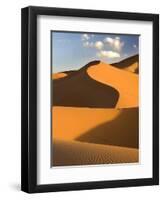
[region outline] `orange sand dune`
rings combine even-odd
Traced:
[[[119,69],[123,69],[131,72],[136,73],[138,74],[139,72],[139,55],[136,55],[132,56],[121,61],[117,63],[112,64],[113,66],[119,68]]]
[[[107,145],[91,144],[82,142],[72,141],[65,141],[55,140],[54,147],[53,145],[53,150],[52,165],[56,166],[87,165],[92,164],[90,165],[97,164],[105,164],[124,163],[134,163],[138,162],[138,150],[133,148],[117,147],[118,146]]]
[[[121,111],[119,115],[111,121],[106,122],[101,124],[97,124],[97,126],[80,135],[76,140],[82,142],[87,142],[101,144],[108,144],[118,146],[128,147],[135,148],[139,148],[139,140],[138,117],[138,108],[128,108],[124,109],[121,109]]]
[[[124,70],[118,69],[108,64],[106,64],[102,62],[98,63],[98,64],[90,66],[87,70],[88,75],[93,79],[104,84],[112,87],[118,90],[119,94],[120,94],[118,102],[116,106],[118,108],[119,108],[138,107],[138,75],[133,73],[128,72]]]
[[[114,119],[119,115],[121,111],[120,110],[110,109],[81,108],[67,107],[62,107],[56,106],[52,108],[52,121],[53,139],[54,142],[56,139],[65,140],[72,140],[78,137],[83,133],[84,133],[100,124],[110,121]]]
[[[109,144],[119,146],[123,146],[137,148],[138,146],[138,108],[116,109],[105,109],[83,108],[61,107],[52,107],[52,114],[53,115],[52,122],[52,126],[53,134],[52,132],[53,142],[57,139],[62,140],[77,140],[82,142],[86,142],[104,144]]]
[[[103,108],[113,108],[116,106],[119,96],[119,94],[116,88],[109,85],[96,80],[88,75],[87,70],[87,68],[89,68],[92,66],[96,66],[96,64],[100,62],[98,61],[94,61],[90,63],[89,63],[85,66],[79,70],[61,79],[53,80],[53,96],[52,103],[53,101],[53,106],[61,106],[78,107],[82,107]],[[107,75],[110,76],[110,74]]]
[[[129,67],[125,68],[125,70],[130,72],[137,73],[138,73],[138,62],[134,62],[136,63],[131,64]]]
[[[57,79],[63,78],[63,77],[67,76],[67,74],[62,72],[58,73],[52,74],[52,79],[56,80]]]

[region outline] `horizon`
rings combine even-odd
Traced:
[[[117,63],[121,61],[130,57],[135,56],[139,54],[139,35],[112,34],[102,33],[89,33],[67,32],[58,32],[53,31],[51,36],[52,46],[51,52],[52,58],[52,73],[64,72],[65,71],[77,70],[81,68],[90,62],[96,60],[110,64]]]

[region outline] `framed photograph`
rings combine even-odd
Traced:
[[[153,185],[159,185],[159,16],[155,14],[133,13],[104,11],[41,7],[30,7],[22,8],[22,111],[22,168],[21,172],[22,182],[22,190],[29,193],[90,189]]]

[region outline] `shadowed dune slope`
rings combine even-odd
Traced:
[[[53,146],[53,151],[52,164],[55,166],[67,166],[76,165],[103,164],[124,163],[131,163],[138,162],[138,149],[120,147],[109,145],[90,144],[88,143],[73,141],[64,141],[56,140]]]
[[[87,68],[87,72],[90,77],[98,82],[99,82],[112,87],[116,89],[119,93],[119,98],[117,103],[116,106],[118,108],[137,107],[138,105],[138,75],[134,73],[131,73],[127,71],[119,69],[108,64],[101,62],[98,63]]]
[[[120,69],[124,69],[131,72],[138,74],[139,72],[139,63],[138,65],[139,61],[139,55],[136,55],[132,56],[117,63],[114,63],[111,65]]]
[[[121,113],[115,118],[117,119],[102,124],[88,131],[75,139],[78,141],[83,142],[95,143],[102,144],[109,144],[119,146],[129,147],[134,148],[138,148],[139,146],[139,142],[138,144],[139,138],[138,121],[138,108],[129,108],[125,109],[122,109]]]
[[[114,87],[99,82],[89,77],[87,73],[87,68],[88,68],[93,65],[95,65],[99,63],[99,61],[95,61],[88,64],[79,70],[61,79],[53,80],[53,106],[62,106],[83,107],[90,107],[97,108],[95,107],[104,108],[108,108],[108,107],[112,108],[116,106],[119,97],[119,93]]]

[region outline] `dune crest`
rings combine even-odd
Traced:
[[[52,80],[54,80],[62,78],[67,76],[67,74],[62,72],[58,72],[60,73],[56,73],[52,74]]]
[[[123,69],[130,72],[138,74],[139,72],[139,55],[135,55],[133,56],[132,56],[121,61],[117,63],[114,63],[111,65],[120,69]]]
[[[57,106],[78,107],[82,107],[103,108],[114,108],[116,105],[118,101],[119,97],[119,93],[115,87],[101,82],[96,80],[88,75],[87,71],[90,67],[91,66],[96,66],[93,64],[99,63],[99,61],[96,61],[89,63],[78,71],[74,72],[63,78],[55,80],[53,80],[53,106]]]
[[[122,108],[137,107],[138,105],[138,75],[133,73],[127,72],[127,71],[116,68],[108,64],[101,62],[100,63],[96,65],[90,66],[87,70],[88,75],[93,79],[106,85],[113,87],[118,90],[118,91],[120,95],[118,101],[116,105],[117,108]]]

